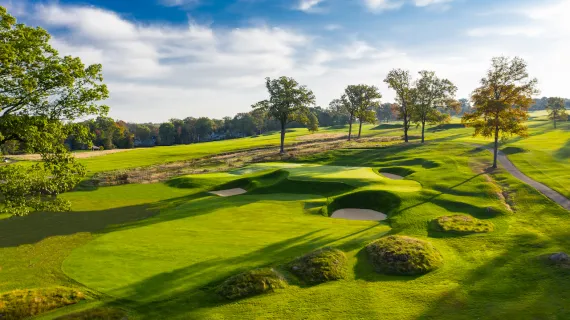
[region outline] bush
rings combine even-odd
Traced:
[[[100,146],[99,149],[99,151],[104,151],[105,150],[104,146]]]
[[[57,288],[21,290],[16,290],[9,292],[0,295],[0,319],[7,320],[11,320],[24,319],[30,317],[55,309],[76,303],[85,299],[84,295],[80,292],[69,288],[65,288],[57,287]]]
[[[74,313],[56,318],[56,320],[118,320],[127,319],[127,315],[125,311],[119,309],[113,308],[97,308]]]
[[[427,273],[436,269],[443,264],[443,258],[437,249],[428,242],[421,240],[405,236],[388,236],[371,243],[366,248],[369,257],[377,272],[386,274],[405,275],[418,275]]]
[[[228,299],[232,300],[239,299],[260,294],[271,292],[278,288],[284,288],[287,284],[284,278],[276,271],[270,268],[262,268],[249,271],[233,276],[224,281],[219,287],[217,291],[218,294]]]
[[[447,232],[459,234],[484,233],[493,231],[494,227],[492,223],[488,221],[479,220],[470,216],[462,215],[455,215],[453,216],[446,216],[440,217],[432,221],[431,226],[433,230],[443,232]]]
[[[308,283],[314,284],[346,278],[347,268],[347,259],[344,253],[339,250],[331,248],[323,248],[323,249],[312,252],[295,260],[291,265],[292,272]]]

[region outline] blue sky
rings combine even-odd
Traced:
[[[264,86],[264,77],[292,76],[315,92],[318,105],[326,107],[331,100],[340,96],[346,85],[364,83],[379,86],[386,102],[393,101],[394,94],[381,82],[391,68],[405,68],[415,73],[421,70],[434,70],[439,76],[449,78],[459,87],[458,97],[468,97],[484,74],[491,58],[498,55],[521,56],[527,60],[531,74],[538,78],[544,95],[569,96],[566,79],[570,66],[566,58],[570,43],[569,0],[256,0],[0,0],[21,22],[46,28],[53,34],[52,45],[62,53],[81,57],[87,63],[102,63],[106,82],[111,90],[110,117],[131,121],[159,121],[190,116],[207,116],[219,118],[250,110],[250,105],[266,97]]]

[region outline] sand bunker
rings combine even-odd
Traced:
[[[222,197],[226,197],[238,195],[243,194],[247,192],[245,189],[239,188],[233,188],[235,189],[231,189],[215,191],[209,192],[212,194],[217,195]]]
[[[381,221],[387,219],[387,215],[374,210],[366,209],[362,209],[344,208],[346,209],[341,209],[334,212],[331,216],[333,218],[353,220],[376,221]]]
[[[400,180],[404,179],[404,177],[397,175],[389,173],[381,172],[380,171],[381,175],[382,175],[390,179],[395,180]]]

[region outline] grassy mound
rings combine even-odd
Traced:
[[[400,275],[418,275],[427,273],[436,269],[443,264],[443,259],[439,251],[428,242],[421,240],[405,236],[389,236],[375,241],[367,246],[366,249],[371,261],[377,272],[382,273]]]
[[[0,295],[0,319],[23,319],[37,315],[58,308],[77,303],[85,298],[81,292],[68,288],[58,287],[56,288],[24,290],[16,290],[9,292]]]
[[[446,232],[460,234],[482,233],[491,232],[495,229],[491,222],[477,219],[470,216],[462,215],[454,215],[452,216],[446,216],[440,217],[432,221],[431,228],[435,231]]]
[[[350,208],[367,209],[378,211],[387,214],[399,206],[401,202],[400,198],[394,194],[386,191],[371,190],[367,191],[362,191],[343,195],[332,200],[325,209],[328,216],[340,209]]]
[[[228,299],[232,300],[239,299],[260,294],[271,292],[278,288],[283,288],[287,285],[285,279],[273,269],[269,268],[263,268],[249,271],[230,277],[220,285],[217,291],[218,294]]]
[[[56,318],[56,320],[120,320],[127,319],[127,315],[125,311],[119,309],[113,308],[106,308],[97,308],[83,311],[74,313]]]
[[[344,253],[338,249],[328,248],[324,248],[319,250],[312,252],[297,259],[291,264],[291,271],[307,283],[315,284],[335,280],[346,278],[347,268],[347,259]]]

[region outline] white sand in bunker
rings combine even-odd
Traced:
[[[381,175],[382,175],[390,179],[395,180],[400,180],[404,179],[404,177],[397,175],[389,173],[381,172],[380,171]]]
[[[209,192],[212,194],[217,195],[222,197],[226,197],[238,195],[243,194],[247,192],[245,189],[239,188],[233,188],[235,189],[231,189],[215,191]]]
[[[341,209],[334,212],[331,216],[332,218],[353,220],[374,221],[381,221],[387,219],[387,215],[377,211],[368,209],[364,209],[344,208],[346,209]]]

